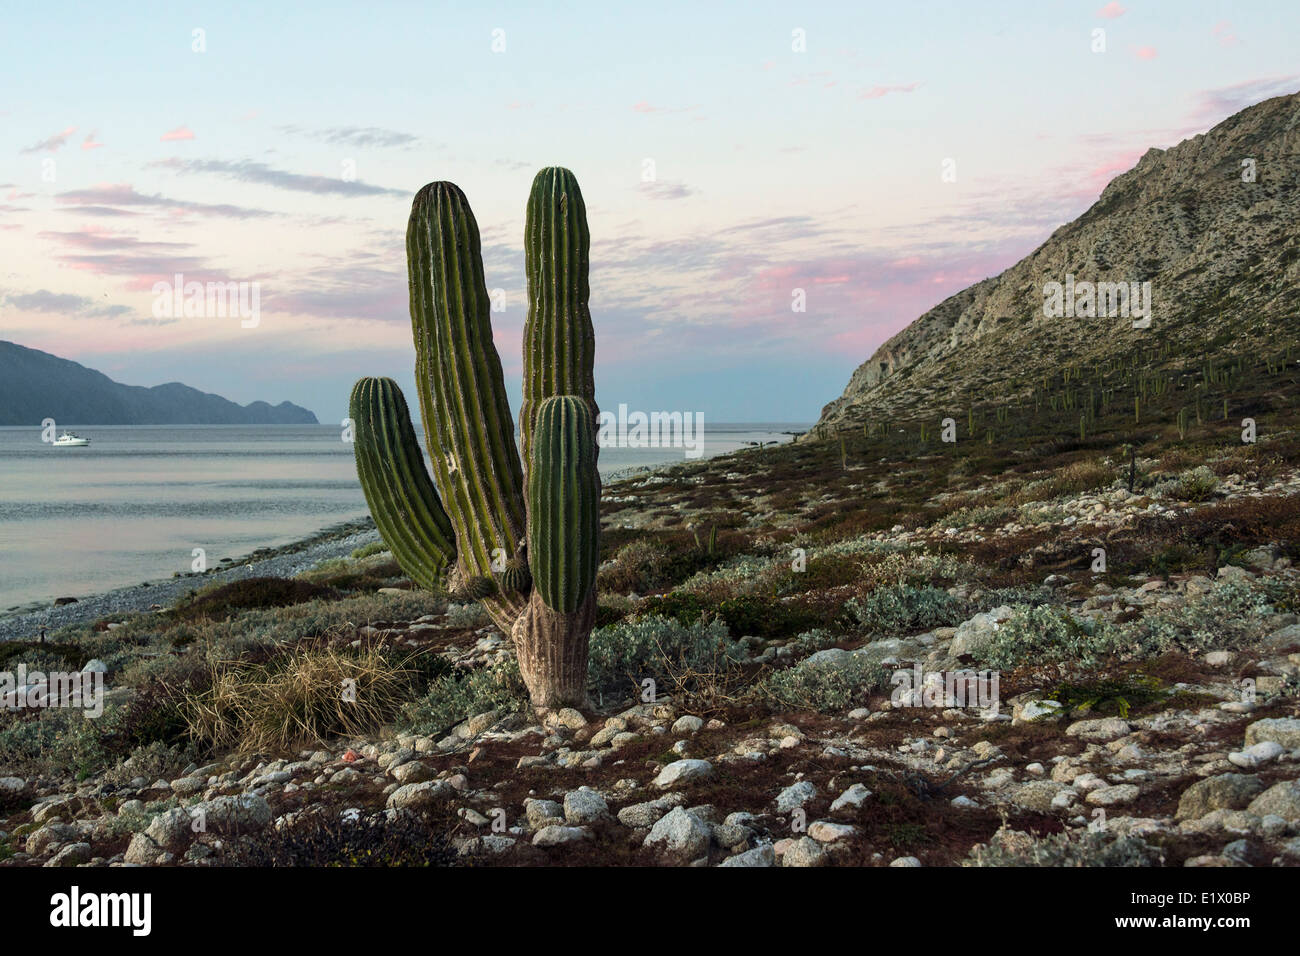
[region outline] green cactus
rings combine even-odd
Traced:
[[[547,398],[538,408],[528,483],[529,518],[528,545],[534,588],[548,607],[560,613],[574,613],[590,594],[595,583],[598,555],[600,482],[595,464],[595,425],[585,400],[569,395]]]
[[[411,423],[407,405],[398,386],[389,378],[363,378],[357,382],[350,397],[349,414],[354,424],[354,448],[359,479],[378,530],[400,567],[419,586],[432,589],[438,586],[444,567],[457,558],[454,530],[424,467],[422,452]]]
[[[526,559],[520,554],[516,554],[507,563],[501,577],[501,586],[504,591],[527,595],[532,587],[532,577]]]
[[[358,471],[379,525],[379,510],[397,537],[405,512],[395,505],[413,497],[445,506],[442,529],[454,532],[455,546],[429,556],[407,549],[421,576],[402,565],[419,585],[434,586],[443,565],[455,559],[450,591],[458,599],[481,600],[496,623],[514,639],[522,672],[535,708],[548,709],[585,703],[588,639],[595,619],[595,579],[599,556],[599,497],[593,369],[594,337],[587,304],[589,239],[583,202],[575,177],[567,170],[551,167],[537,174],[527,209],[526,262],[530,304],[524,339],[524,399],[519,432],[526,454],[521,464],[499,358],[493,340],[477,223],[462,191],[449,182],[430,183],[415,195],[407,233],[411,317],[416,354],[416,379],[436,493],[417,489],[423,470],[410,467],[411,434],[400,472],[388,461],[389,445],[367,444],[365,468],[358,442]],[[390,383],[393,403],[401,401],[400,392]]]
[[[455,529],[458,546],[458,569],[463,579],[492,576],[494,558],[512,556],[524,533],[523,480],[500,360],[492,340],[489,297],[483,272],[478,226],[464,194],[453,183],[439,182],[426,185],[414,198],[407,233],[410,304],[416,356],[416,380],[434,479]],[[487,603],[489,613],[503,627],[524,609],[521,596],[503,593]]]

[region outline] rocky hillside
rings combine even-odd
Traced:
[[[39,425],[44,418],[52,418],[61,425],[310,424],[318,423],[314,413],[286,401],[274,406],[260,400],[242,406],[218,396],[175,382],[149,388],[119,384],[98,371],[38,350],[0,340],[0,426]]]
[[[1175,370],[1281,347],[1298,340],[1293,296],[1300,283],[1300,205],[1296,191],[1300,168],[1300,93],[1258,103],[1168,150],[1150,149],[1133,169],[1115,178],[1085,215],[1061,227],[1033,253],[998,276],[981,281],[944,301],[886,342],[856,370],[842,396],[826,406],[814,433],[824,438],[886,416],[957,412],[979,404],[1029,396],[1043,377],[1068,366],[1103,365],[1144,349],[1155,355],[1145,371]],[[1152,283],[1153,315],[1149,328],[1134,328],[1132,318],[1045,317],[1045,285],[1066,282],[1069,274],[1078,282]]]

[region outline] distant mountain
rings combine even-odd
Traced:
[[[208,424],[318,424],[313,412],[285,401],[275,407],[261,400],[242,406],[214,394],[205,393],[176,382],[151,387],[129,386],[114,382],[104,374],[51,354],[0,340],[0,426],[39,425],[44,418],[53,418],[59,425]]]
[[[1032,392],[1037,382],[1072,366],[1105,364],[1141,351],[1159,349],[1167,366],[1260,355],[1300,342],[1295,309],[1300,275],[1300,93],[1266,100],[1167,150],[1150,148],[1134,168],[1111,181],[1095,204],[1076,220],[1058,228],[1042,246],[1000,275],[983,280],[940,303],[883,344],[853,375],[841,397],[826,405],[812,434],[823,439],[870,424],[938,412],[952,413],[983,401],[1012,402]],[[1090,310],[1070,309],[1058,317],[1044,317],[1048,289],[1058,283],[1074,290],[1073,282],[1093,284],[1100,300],[1102,284],[1148,283],[1154,310],[1146,328],[1136,327],[1132,318],[1091,316]]]

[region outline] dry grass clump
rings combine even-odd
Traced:
[[[215,748],[246,752],[288,751],[323,742],[333,736],[356,736],[372,733],[399,713],[401,705],[409,699],[417,671],[403,662],[396,663],[376,648],[354,651],[325,646],[301,647],[265,662],[225,662],[213,664],[210,686],[181,703],[190,736]]]
[[[1034,502],[1045,501],[1064,496],[1084,493],[1108,487],[1118,476],[1116,469],[1097,459],[1085,459],[1061,468],[1048,478],[1026,484],[1004,503],[1011,505],[1019,505]]]

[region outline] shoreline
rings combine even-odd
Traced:
[[[328,559],[348,556],[353,550],[381,539],[372,518],[368,515],[360,519],[335,523],[301,539],[280,546],[259,548],[204,573],[157,579],[90,594],[69,604],[59,605],[34,602],[0,613],[0,643],[14,640],[39,639],[42,629],[47,635],[61,628],[90,623],[115,615],[142,613],[161,607],[169,607],[191,590],[244,578],[265,576],[292,577]],[[624,481],[643,477],[681,466],[684,462],[670,461],[658,465],[632,466],[612,472],[601,480],[606,489]]]
[[[188,574],[116,588],[94,594],[65,605],[44,604],[23,606],[0,615],[0,642],[18,639],[38,639],[42,629],[52,632],[63,627],[88,623],[116,614],[125,615],[150,611],[156,605],[168,607],[191,590],[213,584],[259,576],[291,577],[327,559],[346,556],[356,549],[379,539],[373,520],[368,516],[362,519],[336,523],[296,541],[273,548],[260,548],[202,574]]]

